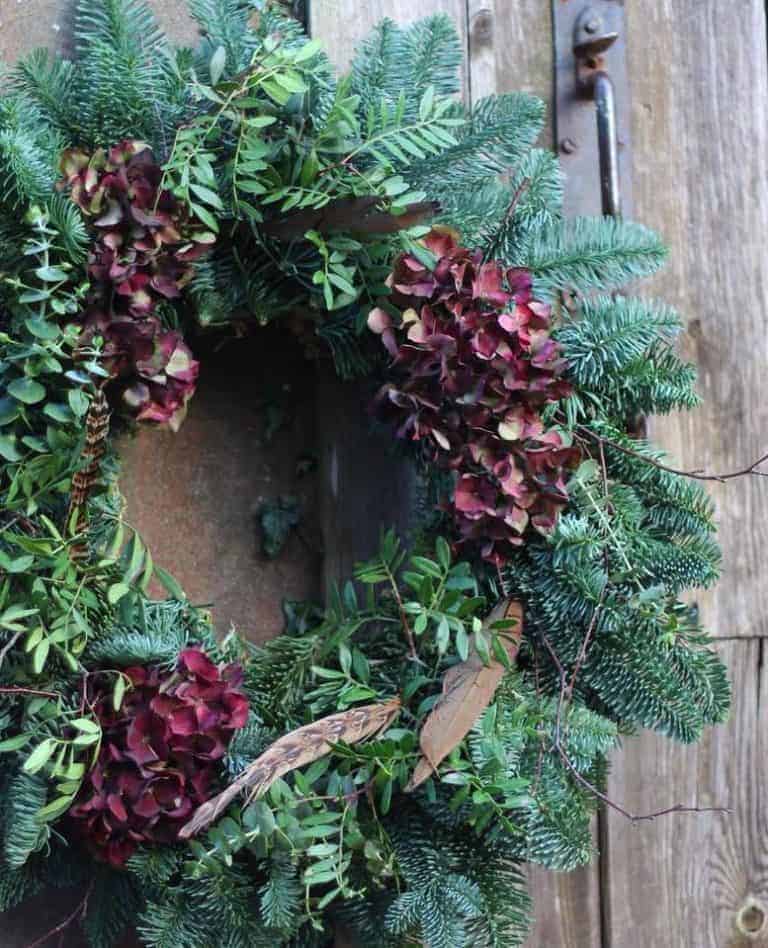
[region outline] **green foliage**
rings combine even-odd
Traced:
[[[278,856],[271,860],[268,878],[259,891],[261,916],[265,926],[289,934],[293,933],[299,926],[302,907],[302,888],[298,881],[296,868],[286,856]]]
[[[5,787],[2,811],[3,825],[2,837],[5,860],[11,869],[17,870],[22,868],[31,854],[38,851],[44,846],[49,834],[49,827],[37,819],[37,813],[43,806],[47,798],[47,787],[44,779],[19,771]]]
[[[568,352],[572,375],[582,398],[587,394],[600,403],[602,413],[617,419],[629,418],[632,413],[666,413],[675,409],[695,407],[699,401],[694,389],[695,369],[681,361],[671,346],[681,327],[677,313],[665,306],[630,297],[596,297],[582,300],[578,315],[559,330],[558,337]]]
[[[117,871],[107,867],[98,867],[93,880],[93,885],[82,927],[88,941],[89,948],[109,948],[125,936],[135,923],[137,914],[143,904],[136,882],[128,873]]]
[[[21,868],[15,871],[4,869],[0,872],[0,911],[6,912],[15,907],[26,899],[35,895],[42,885],[39,875],[28,863]]]
[[[201,63],[209,64],[218,50],[222,51],[219,55],[223,61],[220,75],[229,78],[248,66],[254,49],[254,38],[247,26],[256,6],[244,0],[189,0],[188,6],[191,14],[197,23],[204,40],[198,55]]]
[[[403,90],[407,90],[408,100],[405,106],[410,117],[414,117],[419,101],[431,85],[439,95],[450,96],[459,92],[458,69],[462,53],[454,25],[448,17],[439,14],[419,22],[409,29],[402,29],[389,19],[383,20],[360,46],[352,63],[352,90],[360,99],[363,113],[378,106],[382,96],[392,104],[397,103]]]
[[[2,695],[0,759],[2,854],[0,910],[53,881],[92,890],[84,926],[93,948],[108,948],[137,917],[143,941],[154,948],[273,948],[276,944],[327,947],[338,919],[371,948],[418,940],[434,948],[509,948],[523,943],[530,911],[520,867],[526,861],[565,871],[594,855],[590,823],[619,734],[645,726],[686,742],[726,716],[730,691],[724,670],[683,593],[715,582],[719,566],[711,503],[698,485],[676,474],[660,452],[625,431],[636,416],[695,406],[694,371],[673,351],[679,318],[665,306],[607,293],[660,267],[665,253],[657,237],[638,225],[609,219],[562,221],[562,177],[553,154],[535,147],[544,107],[533,97],[512,93],[481,101],[468,113],[457,100],[461,46],[449,19],[435,16],[403,29],[386,20],[360,48],[349,76],[337,80],[321,48],[272,7],[245,0],[190,0],[203,37],[197,50],[171,50],[143,0],[78,0],[73,63],[36,51],[14,68],[0,115],[0,680],[20,693]],[[546,409],[546,418],[584,458],[567,485],[569,504],[550,536],[533,539],[500,571],[458,555],[438,507],[447,478],[422,463],[421,506],[410,550],[390,532],[351,582],[330,592],[326,608],[287,603],[285,634],[261,646],[216,641],[207,614],[192,605],[124,518],[110,447],[82,519],[66,517],[73,474],[84,465],[85,423],[95,388],[106,378],[101,343],[68,326],[85,308],[91,228],[73,202],[54,192],[63,147],[110,147],[126,136],[146,139],[164,163],[164,182],[217,239],[180,299],[167,300],[161,314],[167,326],[239,327],[288,317],[310,348],[326,347],[342,377],[379,371],[365,322],[371,306],[387,307],[392,261],[404,248],[420,257],[430,208],[487,258],[532,270],[536,293],[563,304],[558,335],[574,392]],[[221,763],[222,784],[243,773],[280,737],[319,718],[399,697],[398,719],[365,742],[328,744],[316,759],[283,773],[259,799],[240,799],[198,840],[135,852],[124,873],[98,866],[74,844],[63,846],[53,823],[71,804],[102,739],[85,700],[89,672],[109,677],[119,707],[131,664],[173,666],[181,648],[198,643],[217,661],[242,661],[252,712]],[[416,792],[405,791],[421,752],[417,733],[442,696],[446,675],[467,661],[504,664],[504,677],[471,729]],[[500,634],[482,620],[504,594],[524,603],[524,636],[514,668]],[[266,525],[274,542],[295,524],[295,510],[285,500]],[[170,593],[164,602],[147,598],[153,577]]]
[[[514,863],[501,848],[492,845],[482,852],[477,840],[461,833],[441,831],[425,832],[422,814],[410,812],[393,831],[395,854],[406,888],[391,904],[384,918],[385,927],[395,935],[421,938],[425,944],[449,948],[475,944],[512,948],[521,945],[528,931],[528,902],[521,876]],[[503,893],[504,911],[490,922],[490,903],[497,904],[501,901],[501,886],[505,883]]]
[[[104,148],[129,136],[161,144],[167,131],[173,103],[168,101],[173,89],[172,62],[168,45],[145,0],[105,0],[96,4],[90,0],[79,0],[74,28],[77,58],[76,78],[72,85],[71,106],[76,143]]]
[[[652,273],[661,267],[666,257],[666,250],[657,236],[640,225],[611,218],[593,219],[579,218],[565,223],[548,224],[536,229],[529,240],[510,258],[510,262],[530,269],[534,276],[534,285],[538,295],[550,296],[559,289],[570,288],[581,292],[610,289]]]
[[[301,520],[301,513],[297,499],[291,496],[281,495],[273,501],[263,503],[259,509],[258,516],[262,534],[262,552],[269,558],[274,558],[278,556],[285,546],[293,530],[297,527]]]

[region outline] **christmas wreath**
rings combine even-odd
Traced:
[[[560,217],[561,177],[553,154],[534,146],[544,118],[541,102],[520,93],[484,99],[467,112],[457,100],[460,45],[449,21],[437,16],[403,30],[385,20],[360,48],[349,75],[337,80],[321,47],[276,8],[245,0],[189,0],[202,37],[198,49],[171,49],[141,0],[78,0],[72,61],[37,51],[5,74],[0,108],[0,908],[6,910],[48,884],[80,890],[74,915],[94,948],[114,946],[128,927],[154,948],[322,946],[341,938],[371,946],[511,946],[521,944],[531,914],[521,871],[527,861],[567,871],[593,856],[590,816],[605,796],[606,759],[622,735],[647,727],[688,743],[727,714],[727,678],[682,591],[715,582],[719,563],[710,503],[699,485],[675,470],[636,431],[642,416],[695,406],[694,372],[672,349],[680,319],[665,305],[611,292],[662,265],[665,251],[656,236],[634,223]],[[371,383],[371,415],[400,439],[420,471],[417,524],[408,539],[385,533],[379,551],[325,605],[286,603],[286,633],[258,648],[233,634],[218,642],[205,612],[191,604],[123,517],[112,433],[130,424],[181,425],[198,377],[195,344],[204,334],[253,331],[275,321],[297,335],[309,353]],[[163,601],[147,596],[153,576],[168,589]]]

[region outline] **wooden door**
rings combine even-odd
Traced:
[[[670,247],[670,266],[643,289],[679,307],[687,326],[682,349],[699,366],[703,406],[690,415],[653,421],[651,433],[684,468],[731,473],[768,451],[768,316],[768,147],[765,5],[757,0],[627,0],[635,218],[659,231]],[[725,561],[723,581],[698,601],[706,625],[713,630],[735,686],[730,724],[708,732],[701,744],[687,749],[649,734],[628,740],[614,759],[609,795],[637,815],[677,804],[730,807],[732,813],[671,815],[652,822],[630,822],[613,811],[601,815],[594,832],[602,855],[591,868],[565,875],[531,871],[536,920],[528,948],[736,948],[768,945],[768,797],[763,639],[768,634],[767,485],[759,476],[713,484]],[[492,92],[531,91],[553,104],[552,11],[548,0],[382,0],[361,5],[354,0],[313,0],[311,26],[315,35],[333,37],[332,54],[341,66],[348,63],[357,42],[382,15],[404,22],[439,11],[453,16],[468,52],[463,94],[472,102]],[[552,0],[552,4],[581,4],[581,0]]]
[[[667,447],[682,467],[726,472],[741,468],[768,449],[768,344],[765,331],[768,296],[768,84],[765,4],[760,0],[627,0],[635,217],[660,231],[672,249],[668,269],[645,288],[679,307],[687,323],[683,349],[699,366],[703,407],[692,414],[653,422],[652,435]],[[735,686],[731,723],[708,733],[701,745],[686,749],[648,735],[628,740],[614,759],[609,794],[633,812],[640,814],[678,803],[731,807],[731,814],[685,814],[632,824],[612,811],[602,815],[594,831],[602,855],[592,868],[567,875],[530,873],[537,917],[528,948],[747,948],[768,948],[768,802],[764,641],[768,633],[768,483],[754,476],[714,485],[725,561],[724,581],[697,602],[707,625],[714,630]],[[312,436],[313,422],[307,413],[281,461],[269,446],[259,445],[257,415],[242,390],[223,392],[214,385],[203,397],[186,441],[151,446],[141,438],[128,448],[125,486],[138,525],[180,571],[201,597],[217,596],[235,584],[251,598],[225,596],[218,621],[246,621],[257,638],[277,631],[275,605],[286,586],[299,596],[315,587],[316,554],[299,548],[273,573],[256,559],[251,535],[227,522],[228,496],[221,478],[238,485],[237,503],[252,507],[288,469],[292,451]],[[453,17],[469,56],[462,86],[470,102],[494,91],[526,90],[552,101],[551,0],[313,0],[310,11],[311,32],[327,41],[338,65],[346,65],[358,40],[384,15],[403,22],[442,11]],[[319,421],[324,464],[318,489],[324,501],[328,575],[338,574],[369,543],[379,526],[368,515],[369,532],[339,529],[341,509],[347,525],[363,521],[344,485],[357,476],[349,448],[361,429],[339,389],[331,385],[322,390]],[[37,44],[57,45],[65,34],[72,0],[0,0],[0,54],[6,61]],[[162,22],[176,38],[190,39],[193,32],[180,0],[151,0]],[[185,476],[193,458],[195,487],[191,494],[150,494],[161,470]],[[12,932],[4,925],[3,946],[24,945],[44,921],[28,914]],[[226,436],[234,454],[231,467],[221,470],[216,440]],[[222,433],[221,424],[234,401],[243,421]],[[402,481],[382,503],[395,506],[408,485]],[[222,568],[218,552],[229,543],[235,551]]]

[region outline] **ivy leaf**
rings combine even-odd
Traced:
[[[87,413],[89,406],[89,402],[85,393],[78,389],[71,389],[67,395],[69,405],[73,412],[78,418],[83,416]]]
[[[70,795],[58,797],[42,808],[36,813],[35,818],[38,822],[48,822],[56,819],[69,809],[74,799],[75,793]]]
[[[113,707],[116,712],[120,710],[127,686],[127,678],[122,674],[118,674],[113,693]]]
[[[170,597],[176,600],[182,601],[186,599],[186,595],[183,589],[176,579],[168,572],[160,566],[154,565],[154,573],[161,584],[168,593]]]
[[[107,599],[110,605],[114,605],[130,592],[130,588],[126,583],[118,582],[110,586],[107,592]]]
[[[0,435],[0,456],[9,462],[15,462],[21,460],[23,454],[16,448],[17,439],[15,435]]]
[[[31,378],[20,378],[12,381],[8,386],[7,390],[9,394],[18,400],[26,404],[35,404],[43,400],[46,395],[46,390],[43,385]]]
[[[30,739],[30,736],[26,734],[17,734],[0,742],[0,753],[6,753],[18,750],[27,744]]]
[[[223,74],[226,64],[227,57],[225,46],[219,45],[211,57],[209,64],[209,70],[212,86],[217,86]]]
[[[194,192],[196,196],[206,204],[220,210],[224,209],[223,203],[219,195],[211,189],[199,184],[190,184],[190,189]]]
[[[52,266],[43,266],[35,269],[35,275],[42,281],[48,283],[56,283],[68,280],[68,273],[64,270],[58,267]]]

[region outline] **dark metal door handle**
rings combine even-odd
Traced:
[[[595,77],[594,94],[597,116],[597,128],[600,165],[601,189],[603,214],[616,217],[621,216],[621,198],[618,159],[618,140],[615,99],[613,82],[607,72],[601,72]]]
[[[603,53],[618,39],[618,33],[602,31],[602,20],[595,12],[593,7],[589,6],[582,11],[575,24],[573,50],[576,63],[576,84],[582,94],[593,98],[595,102],[602,203],[602,211],[604,215],[617,217],[621,215],[621,192],[620,188],[616,102],[613,82],[605,67]]]

